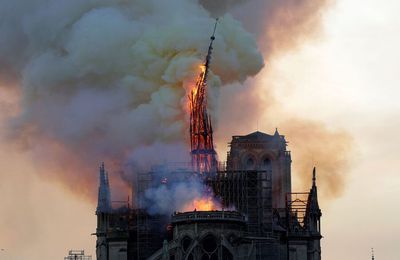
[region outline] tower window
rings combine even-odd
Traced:
[[[264,158],[263,162],[262,163],[262,168],[265,170],[271,170],[272,168],[271,160],[268,158]]]
[[[249,170],[253,170],[255,165],[255,163],[254,159],[250,157],[250,158],[247,159],[246,164],[246,169]]]
[[[192,242],[192,239],[187,236],[185,236],[182,240],[182,246],[184,251],[186,252],[189,248]]]

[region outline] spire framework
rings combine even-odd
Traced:
[[[201,67],[201,72],[196,82],[196,86],[192,90],[189,96],[190,120],[190,135],[191,149],[192,165],[195,172],[201,174],[207,174],[215,171],[217,163],[213,140],[213,132],[211,118],[207,111],[207,78],[211,61],[213,46],[218,19],[217,18],[214,28],[205,62]]]

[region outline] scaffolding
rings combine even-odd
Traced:
[[[220,197],[224,206],[229,209],[232,208],[246,215],[248,222],[247,229],[248,235],[269,235],[272,231],[272,175],[271,171],[261,170],[245,170],[241,171],[219,171],[215,177],[207,182],[213,189],[216,195]]]
[[[68,256],[64,257],[64,260],[92,260],[92,256],[86,256],[84,252],[84,250],[70,250]]]
[[[286,210],[287,214],[286,218],[288,230],[291,233],[300,233],[305,232],[306,228],[306,215],[309,192],[294,192],[286,194]]]
[[[159,249],[162,245],[163,241],[166,237],[168,232],[169,216],[148,213],[145,208],[146,203],[145,192],[150,189],[163,185],[167,186],[177,181],[188,181],[195,174],[191,169],[191,163],[170,163],[163,165],[157,165],[152,167],[151,171],[138,174],[137,176],[135,193],[136,203],[135,217],[131,234],[134,239],[134,251],[135,259],[142,260],[146,259],[153,253]]]

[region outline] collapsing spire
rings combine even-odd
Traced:
[[[102,212],[108,212],[111,208],[111,202],[110,189],[108,177],[108,173],[105,171],[105,167],[103,162],[99,169],[99,181],[98,200],[97,213]]]
[[[194,171],[200,174],[215,172],[216,167],[216,153],[214,149],[213,138],[213,132],[211,119],[207,111],[207,96],[206,92],[207,84],[207,78],[211,61],[213,46],[218,19],[217,18],[214,28],[207,54],[205,63],[202,67],[202,70],[197,80],[196,85],[192,90],[189,97],[190,105],[190,133],[191,149],[192,163]]]

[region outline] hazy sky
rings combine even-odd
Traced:
[[[267,62],[267,66],[256,80],[260,85],[268,76],[268,82],[273,82],[275,94],[278,98],[283,113],[296,115],[325,122],[331,129],[344,129],[352,134],[355,144],[351,170],[344,194],[339,198],[328,203],[321,201],[323,213],[323,260],[350,259],[370,259],[370,248],[375,247],[376,259],[400,260],[399,240],[400,225],[397,218],[400,213],[400,176],[397,172],[397,161],[399,154],[400,138],[396,135],[400,129],[400,105],[399,98],[400,66],[400,17],[398,13],[400,4],[394,0],[379,1],[375,0],[339,0],[323,17],[323,31],[319,38],[306,42],[298,48]],[[2,143],[0,151],[0,211],[0,249],[0,259],[62,259],[69,249],[84,249],[94,256],[95,240],[90,234],[95,231],[96,219],[94,214],[95,206],[74,196],[57,185],[36,177],[29,154],[17,154]],[[260,130],[269,132],[273,129],[264,129],[260,124]],[[92,171],[97,171],[95,164]]]
[[[332,128],[343,128],[350,132],[355,140],[354,155],[350,177],[347,182],[347,189],[342,197],[327,204],[322,201],[323,213],[323,259],[370,259],[370,248],[375,247],[376,259],[384,259],[391,260],[400,259],[400,252],[398,248],[400,241],[397,235],[400,230],[398,219],[400,212],[400,176],[398,172],[398,165],[400,140],[398,133],[400,126],[400,103],[398,99],[400,92],[400,53],[398,49],[400,45],[400,19],[398,15],[399,3],[393,0],[382,1],[370,0],[341,0],[329,11],[324,16],[324,33],[318,40],[306,43],[300,48],[271,63],[271,74],[274,78],[276,94],[288,113],[322,121]]]

